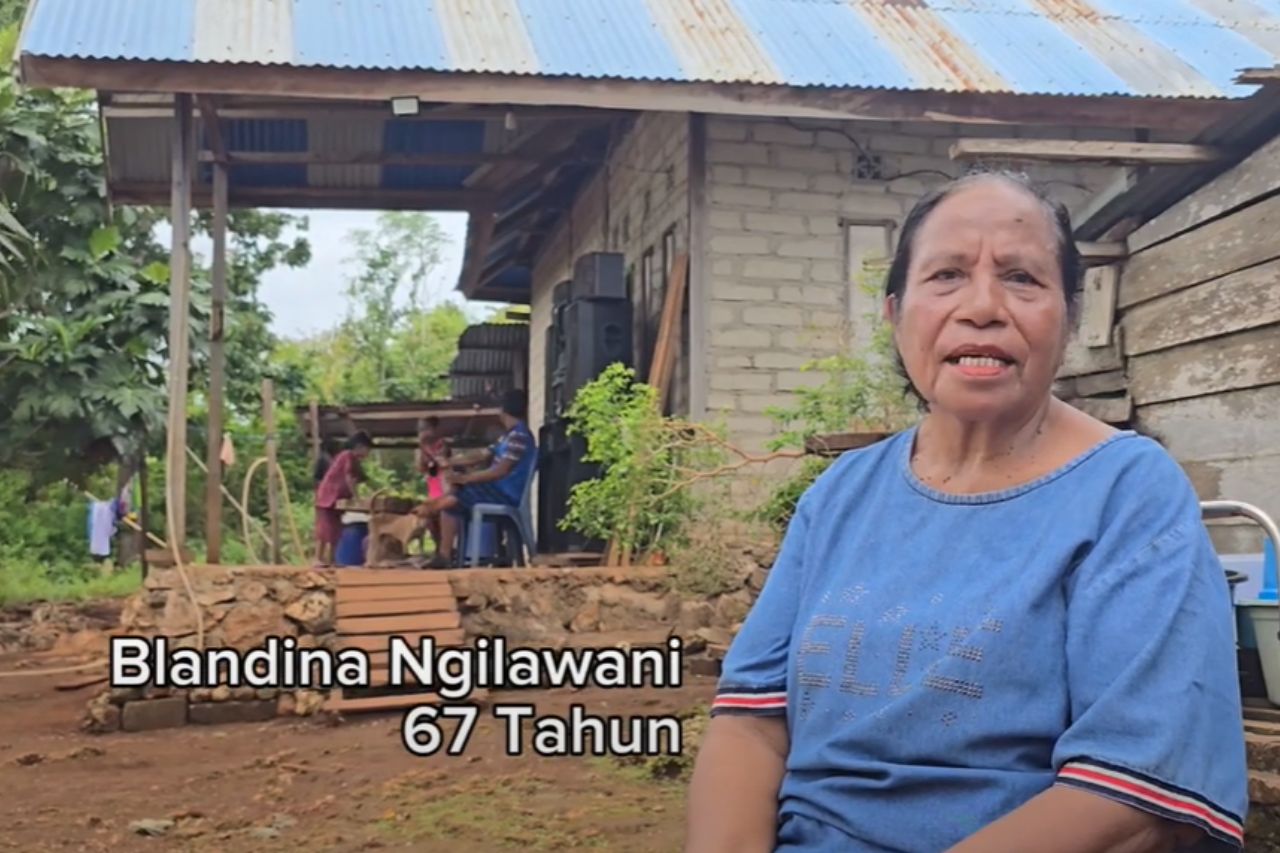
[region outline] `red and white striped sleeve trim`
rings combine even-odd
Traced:
[[[1243,845],[1243,822],[1241,818],[1211,803],[1205,798],[1138,774],[1132,771],[1093,761],[1079,760],[1069,762],[1061,768],[1058,774],[1058,781],[1114,798],[1169,818],[1194,824],[1215,838],[1229,844],[1238,849]]]
[[[787,706],[786,690],[756,690],[740,688],[727,688],[717,693],[712,703],[711,710],[712,715],[722,712],[741,713],[775,714],[784,713]]]

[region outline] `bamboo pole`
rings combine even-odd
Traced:
[[[186,512],[186,465],[190,298],[191,166],[194,154],[194,135],[190,94],[176,94],[175,99],[175,116],[171,166],[171,202],[172,234],[170,268],[170,296],[166,478],[166,502],[169,508],[170,528],[167,538],[179,553],[185,544]]]
[[[262,387],[263,410],[266,435],[267,478],[270,526],[270,559],[273,565],[280,565],[282,561],[281,553],[280,514],[277,474],[277,457],[273,382],[269,378],[263,380]]]
[[[222,502],[221,497],[222,475],[221,445],[223,431],[225,380],[224,314],[227,295],[227,266],[226,247],[228,212],[228,177],[226,164],[218,163],[213,166],[213,237],[212,306],[209,336],[210,349],[209,401],[206,461],[207,471],[205,505],[206,512],[205,529],[208,564],[219,564],[222,538]]]

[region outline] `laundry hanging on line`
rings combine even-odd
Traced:
[[[107,501],[90,501],[88,506],[87,523],[87,532],[90,554],[94,557],[103,558],[111,556],[112,542],[120,520],[130,513],[134,477],[129,482],[123,487],[115,499]]]

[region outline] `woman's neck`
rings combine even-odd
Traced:
[[[983,491],[1005,487],[1038,468],[1045,434],[1053,419],[1056,408],[1052,397],[1034,410],[997,421],[967,421],[943,412],[931,412],[921,422],[917,435],[912,461],[918,477],[931,485],[962,491]]]

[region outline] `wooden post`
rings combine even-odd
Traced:
[[[205,534],[207,546],[207,562],[219,565],[222,533],[222,472],[221,449],[224,424],[225,360],[224,333],[224,318],[227,295],[227,269],[228,177],[226,164],[216,163],[213,168],[213,235],[212,296],[210,330],[210,366],[208,400],[208,430]]]
[[[175,97],[175,132],[173,138],[171,170],[171,202],[172,236],[170,268],[170,305],[166,466],[166,499],[170,521],[167,541],[180,553],[185,544],[186,514],[186,484],[187,410],[189,355],[191,191],[194,139],[191,96],[178,93]]]
[[[312,459],[312,470],[315,470],[320,458],[321,452],[321,442],[319,426],[319,410],[318,401],[312,400],[309,405],[309,428],[311,441]]]
[[[268,474],[267,473],[271,547],[270,558],[273,565],[282,564],[278,489],[277,480],[277,462],[273,382],[269,378],[263,380],[262,389],[264,423],[266,431],[266,451]]]
[[[140,479],[140,495],[139,518],[140,558],[141,572],[143,580],[147,578],[148,572],[147,549],[148,551],[147,534],[149,527],[149,497],[146,440],[144,436],[138,462],[138,468]]]

